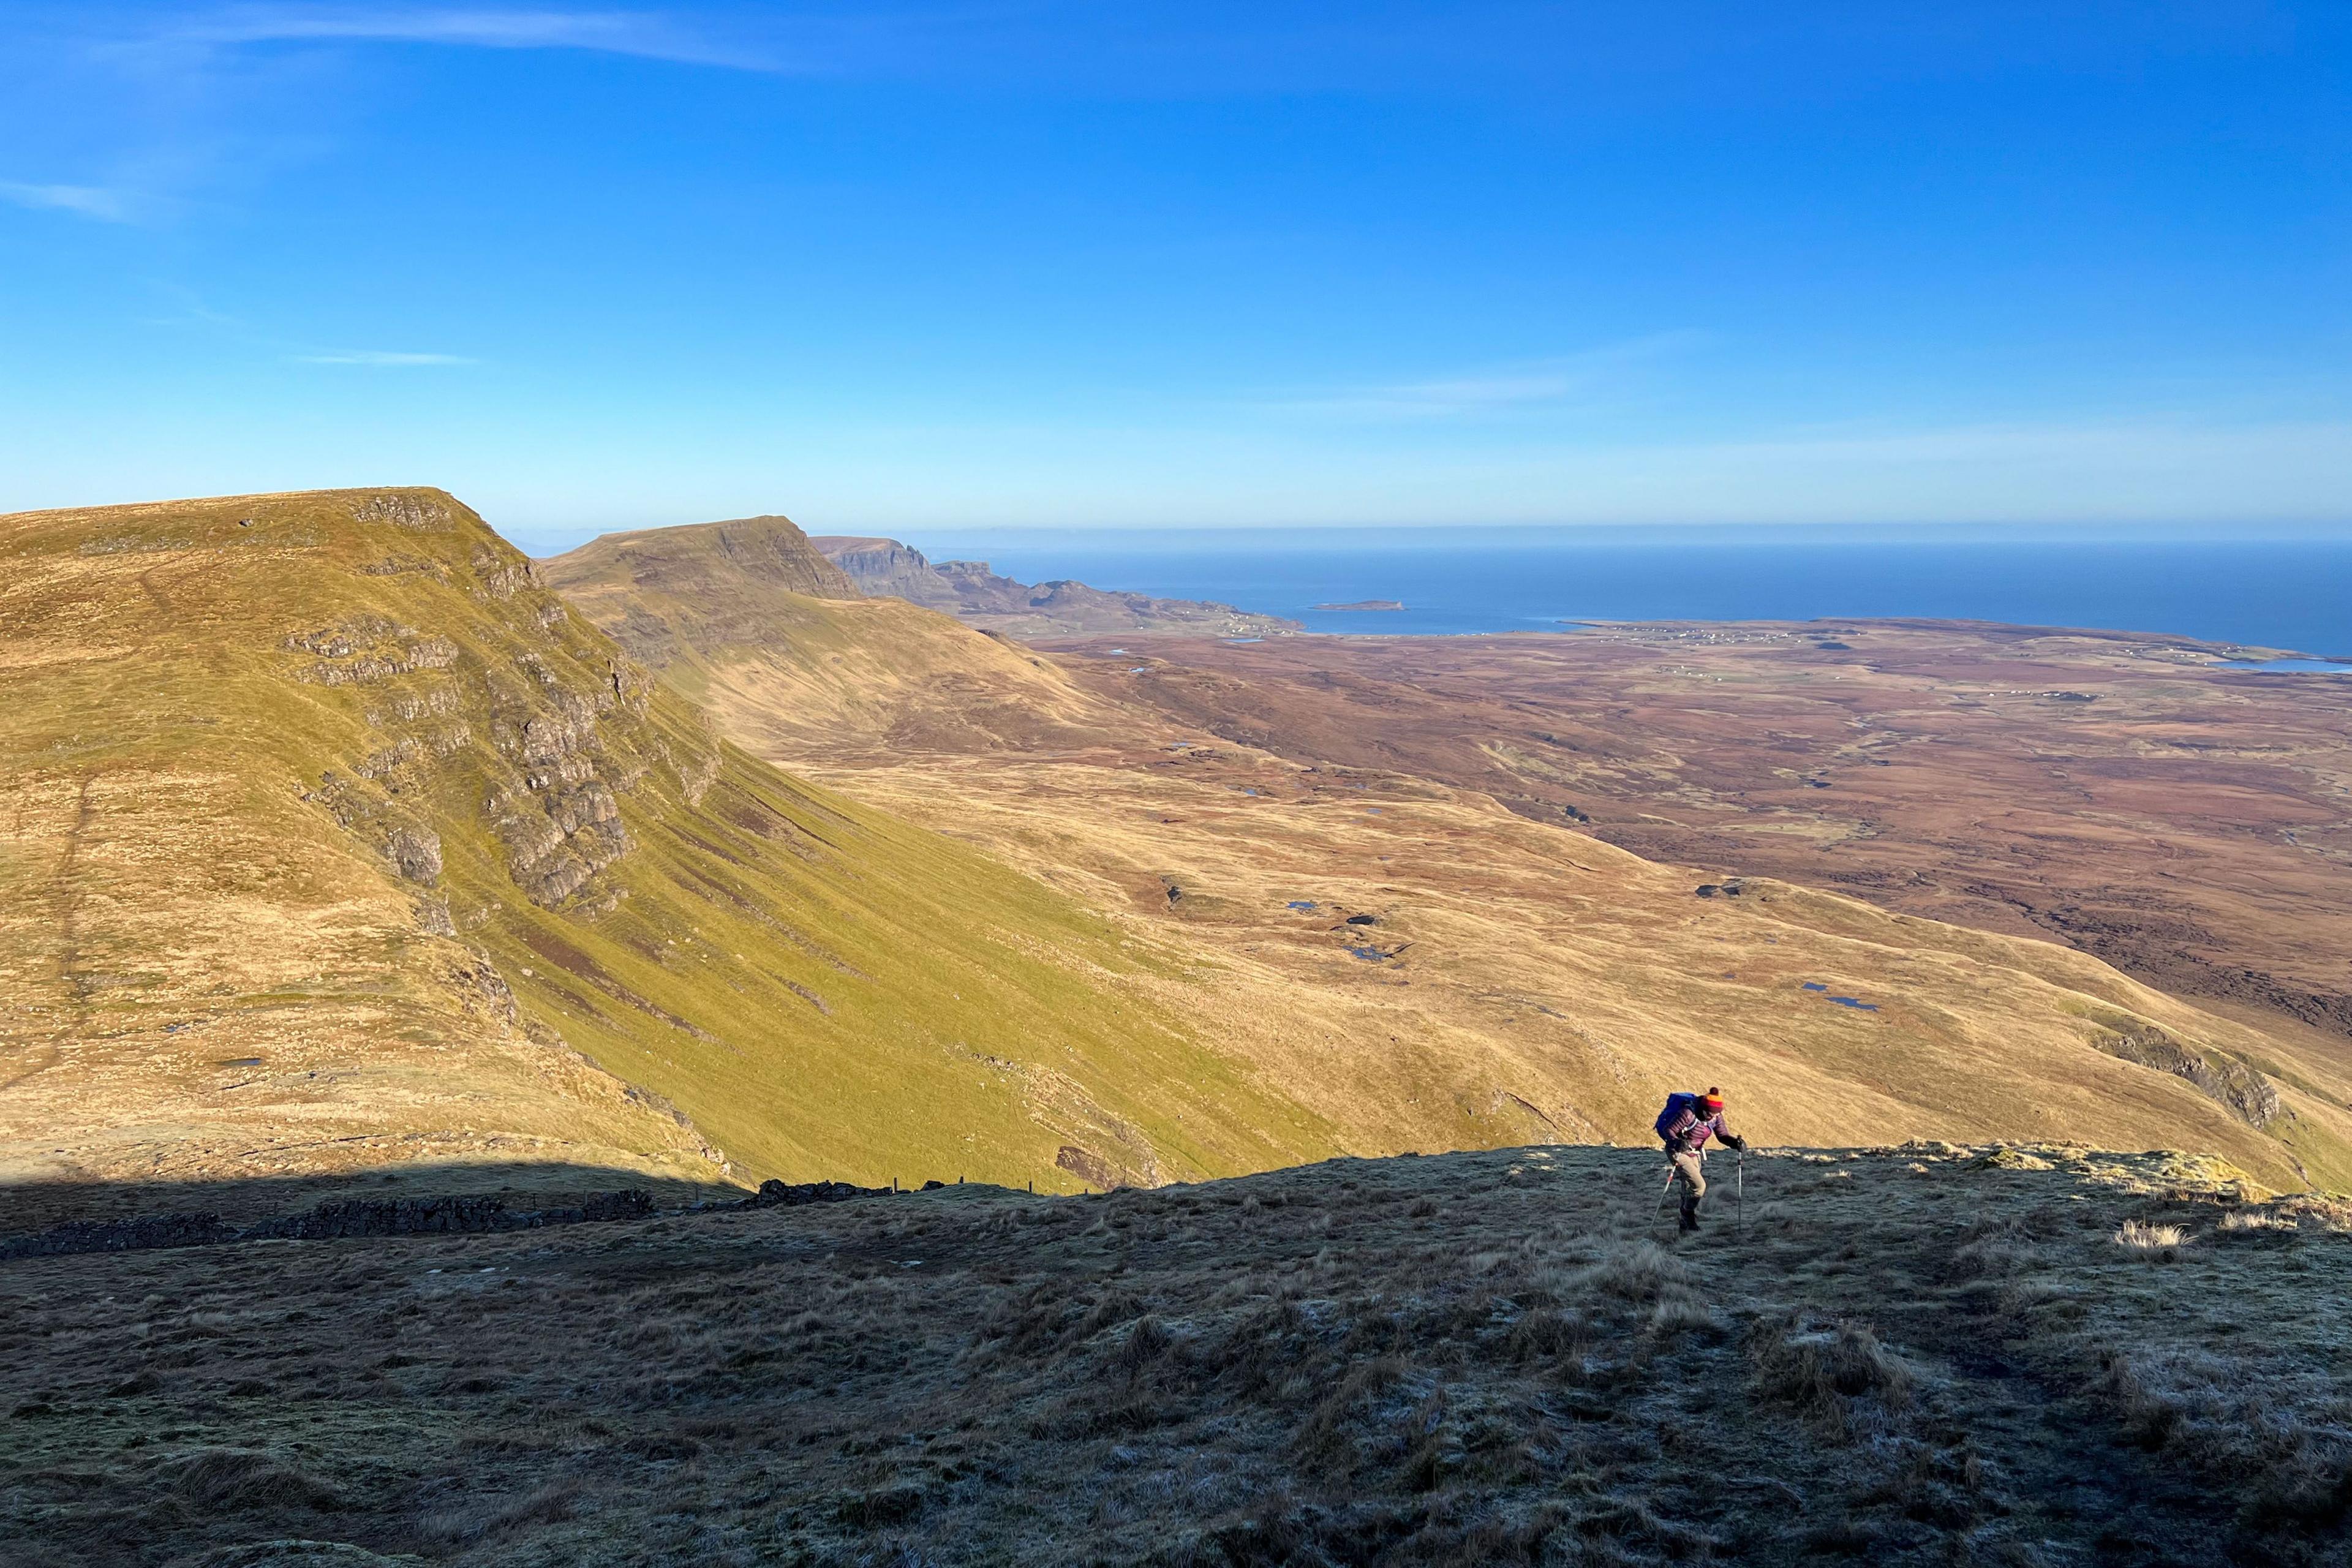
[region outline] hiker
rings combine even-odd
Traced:
[[[1706,1189],[1703,1167],[1703,1147],[1712,1135],[1735,1151],[1745,1151],[1746,1140],[1726,1128],[1720,1088],[1711,1086],[1703,1096],[1684,1092],[1671,1093],[1654,1125],[1675,1170],[1669,1183],[1679,1183],[1684,1189],[1680,1201],[1679,1231],[1689,1232],[1698,1229],[1697,1210]]]

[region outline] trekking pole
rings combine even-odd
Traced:
[[[1654,1205],[1651,1223],[1654,1225],[1664,1207],[1667,1194],[1671,1192],[1675,1177],[1675,1168],[1670,1164],[1657,1202]]]
[[[1736,1195],[1737,1234],[1744,1239],[1744,1149],[1738,1152],[1736,1163]]]

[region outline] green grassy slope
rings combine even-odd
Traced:
[[[773,595],[786,594],[828,600],[860,600],[862,593],[844,572],[817,552],[796,524],[779,515],[607,534],[538,567],[549,585],[566,592],[577,582],[626,583],[636,593],[664,603],[666,617],[631,616],[615,635],[633,655],[657,667],[689,646],[752,640],[763,635],[767,607]]]
[[[0,1091],[0,1174],[111,1178],[271,1173],[415,1159],[622,1156],[689,1172],[714,1143],[740,1177],[1152,1179],[1238,1170],[1325,1153],[1332,1144],[1310,1116],[1260,1088],[1128,987],[1163,963],[1046,890],[971,851],[791,778],[713,738],[700,716],[537,582],[527,561],[449,496],[424,489],[243,498],[0,518],[0,658],[14,700],[0,715],[0,978],[14,999]]]
[[[675,688],[706,709],[724,733],[766,753],[776,731],[814,726],[843,746],[865,745],[879,755],[1066,748],[1128,739],[1149,719],[1111,706],[1077,687],[1058,666],[1012,642],[899,598],[817,595],[792,584],[830,566],[794,525],[767,518],[715,534],[709,525],[611,535],[537,564],[544,582]]]

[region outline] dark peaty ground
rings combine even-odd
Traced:
[[[1734,1226],[1732,1160],[1718,1154],[1708,1230],[1679,1243],[1655,1207],[1662,1163],[1650,1152],[1577,1147],[1334,1163],[1202,1185],[1055,1199],[976,1186],[795,1209],[690,1215],[489,1236],[275,1242],[0,1264],[0,1562],[11,1566],[689,1563],[1871,1562],[2124,1564],[2339,1561],[2345,1547],[2347,1209],[2311,1198],[2261,1204],[2208,1161],[1934,1145],[1853,1153],[1749,1153],[1744,1230]]]

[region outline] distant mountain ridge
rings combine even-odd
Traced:
[[[674,661],[688,644],[760,641],[778,592],[807,598],[856,601],[865,596],[857,584],[813,546],[807,535],[786,517],[765,515],[726,521],[604,534],[565,554],[540,561],[535,567],[551,587],[572,598],[600,584],[629,595],[632,612],[609,629],[628,652],[659,669]],[[648,612],[656,601],[665,608],[658,618]]]
[[[874,537],[815,536],[808,542],[867,596],[892,596],[946,612],[987,629],[1020,636],[1172,631],[1253,637],[1294,633],[1304,629],[1298,621],[1251,613],[1217,602],[1159,598],[1139,593],[1102,590],[1066,578],[1032,585],[993,572],[986,561],[931,561],[920,552],[892,539]]]
[[[709,565],[722,561],[736,573],[769,587],[825,599],[862,597],[862,589],[819,550],[799,526],[782,515],[765,514],[743,519],[603,534],[557,560],[599,567],[625,567],[639,584],[657,591],[705,578]]]
[[[777,740],[776,731],[812,726],[835,738],[856,737],[887,753],[1083,746],[1101,742],[1105,702],[1074,686],[1063,670],[992,628],[895,594],[819,596],[796,589],[763,563],[801,552],[827,573],[840,574],[795,527],[780,518],[760,520],[762,537],[752,549],[720,550],[704,527],[610,536],[536,564],[542,577],[574,606],[666,680],[689,694],[731,735]],[[928,591],[948,592],[934,577]]]

